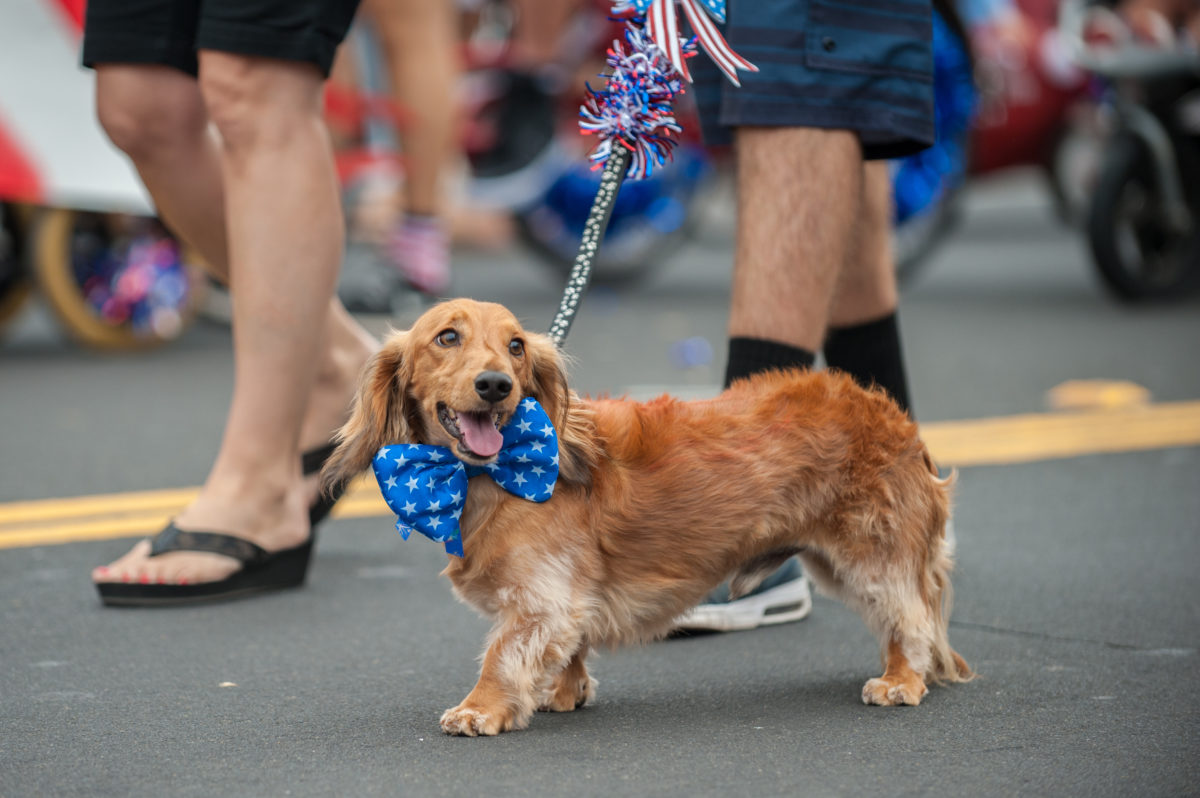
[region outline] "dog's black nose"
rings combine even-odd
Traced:
[[[513,388],[511,378],[501,372],[487,371],[478,375],[475,381],[475,388],[479,396],[488,402],[497,402],[507,397]]]

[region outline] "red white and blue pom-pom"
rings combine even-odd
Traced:
[[[599,141],[589,158],[598,168],[606,163],[616,147],[624,148],[631,157],[626,176],[642,180],[669,159],[681,127],[674,116],[673,99],[684,90],[682,77],[658,46],[647,37],[642,18],[634,17],[625,20],[624,42],[614,41],[606,57],[610,71],[605,89],[595,90],[588,86],[588,96],[580,111],[580,127],[583,133],[597,136]],[[696,53],[694,42],[682,39],[679,44],[683,59]]]

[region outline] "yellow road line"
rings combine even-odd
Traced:
[[[1088,412],[1066,412],[923,424],[921,433],[939,465],[961,467],[1012,464],[1095,454],[1200,445],[1200,400],[1128,407]],[[17,502],[0,504],[0,549],[81,541],[143,536],[155,532],[192,500],[198,488],[179,489]],[[372,479],[365,476],[356,480],[332,514],[337,519],[388,515],[388,511]]]
[[[198,494],[198,488],[153,491],[98,495],[0,504],[0,530],[15,523],[37,523],[93,516],[153,513],[157,511],[169,513],[177,512]],[[361,477],[352,482],[343,501],[336,506],[335,513],[348,501],[365,492],[375,492],[374,484],[365,477]]]
[[[1094,454],[1200,445],[1200,400],[1080,413],[1035,414],[967,421],[933,423],[922,426],[922,436],[939,464],[959,467],[1018,463]]]
[[[198,488],[90,496],[0,504],[0,549],[103,539],[139,537],[157,532],[197,495]],[[388,510],[373,482],[364,477],[355,481],[331,514],[335,518],[352,518],[387,515]]]

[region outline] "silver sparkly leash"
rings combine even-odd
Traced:
[[[550,326],[548,334],[555,344],[561,348],[569,330],[583,295],[590,281],[596,257],[615,204],[615,200],[628,168],[631,156],[629,150],[622,147],[614,147],[608,158],[600,178],[599,186],[584,227],[581,243],[568,278],[558,310]]]

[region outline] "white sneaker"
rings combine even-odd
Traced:
[[[754,591],[739,599],[731,601],[711,594],[706,603],[697,606],[679,618],[676,625],[678,629],[693,631],[738,631],[802,620],[810,613],[812,605],[811,593],[808,580],[796,561],[792,559],[770,576]],[[718,589],[728,596],[727,586]]]

